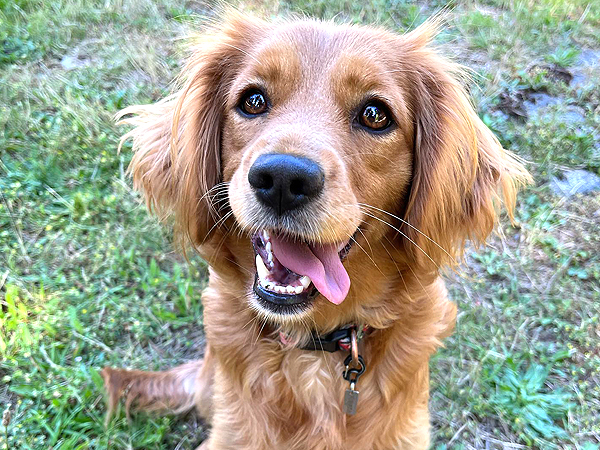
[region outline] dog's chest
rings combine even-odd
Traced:
[[[333,354],[321,352],[303,351],[295,350],[286,353],[282,360],[278,376],[273,377],[279,380],[278,387],[282,402],[288,405],[290,416],[279,416],[276,420],[286,422],[281,424],[283,430],[288,430],[287,437],[290,441],[295,441],[301,436],[319,436],[328,443],[324,448],[333,449],[342,446],[346,432],[346,418],[343,408],[345,391],[349,386],[348,382],[343,378],[343,354]],[[311,448],[321,448],[317,445]]]
[[[328,410],[339,412],[346,383],[342,376],[343,368],[340,355],[314,351],[292,350],[283,357],[280,369],[283,384],[287,386],[296,401],[302,404],[307,404],[311,406],[311,410],[321,410],[323,414]]]

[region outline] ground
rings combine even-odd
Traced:
[[[206,432],[191,414],[183,418],[137,415],[129,425],[123,413],[104,425],[105,404],[99,371],[105,364],[151,369],[165,368],[196,357],[203,348],[201,292],[206,280],[206,266],[193,256],[188,264],[173,248],[169,230],[150,218],[125,173],[131,148],[116,153],[119,131],[111,117],[124,106],[155,101],[166,94],[183,56],[181,36],[213,17],[216,5],[198,1],[152,0],[0,0],[0,410],[7,411],[0,432],[0,449],[192,449],[201,442]],[[279,3],[241,3],[242,10],[260,10],[267,16],[301,13],[344,22],[379,23],[398,32],[413,28],[430,15],[445,8],[448,24],[436,41],[445,53],[472,69],[472,93],[477,110],[505,146],[527,160],[536,183],[520,195],[515,226],[505,219],[486,248],[469,248],[460,270],[445,275],[460,310],[456,332],[432,361],[431,408],[433,425],[432,449],[470,449],[553,448],[597,450],[600,445],[600,194],[591,188],[600,170],[600,2],[593,0],[535,0],[400,1],[290,0]],[[568,169],[582,169],[577,183],[570,182]],[[569,194],[572,187],[590,187],[587,194]]]

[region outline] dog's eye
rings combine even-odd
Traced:
[[[248,115],[258,115],[266,112],[267,108],[267,102],[264,94],[257,90],[252,90],[243,95],[239,107],[241,111]]]
[[[391,122],[389,110],[384,105],[379,102],[370,102],[364,106],[358,117],[360,124],[370,129],[377,131],[383,130],[390,126]]]

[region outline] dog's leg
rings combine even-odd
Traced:
[[[214,365],[207,348],[204,359],[181,365],[167,371],[151,372],[132,370],[115,369],[107,367],[102,370],[101,374],[103,378],[108,397],[107,421],[111,417],[121,397],[125,397],[126,414],[129,418],[130,407],[133,405],[138,409],[149,411],[165,410],[176,413],[182,413],[197,407],[198,412],[205,420],[209,421],[212,414],[212,389],[214,369]]]

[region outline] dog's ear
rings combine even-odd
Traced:
[[[119,113],[120,123],[134,125],[133,129],[122,137],[121,144],[128,139],[132,138],[134,154],[128,170],[134,181],[134,187],[143,192],[148,207],[162,219],[172,215],[175,220],[175,228],[179,235],[188,238],[196,246],[205,241],[219,219],[218,207],[213,200],[218,189],[214,189],[221,180],[221,135],[227,91],[244,58],[249,36],[255,38],[267,29],[258,21],[230,11],[224,21],[208,30],[193,45],[191,55],[181,73],[179,87],[174,94],[155,104],[128,107]]]
[[[498,207],[503,199],[511,219],[518,187],[529,181],[531,177],[516,157],[503,149],[497,139],[476,114],[461,83],[461,69],[439,56],[429,45],[438,28],[436,22],[429,22],[403,37],[401,47],[401,64],[410,66],[411,71],[404,70],[406,87],[405,91],[409,93],[414,126],[414,138],[413,177],[404,217],[406,222],[401,229],[408,239],[407,249],[415,260],[427,264],[451,264],[461,253],[467,238],[482,244],[492,230],[497,218]]]

